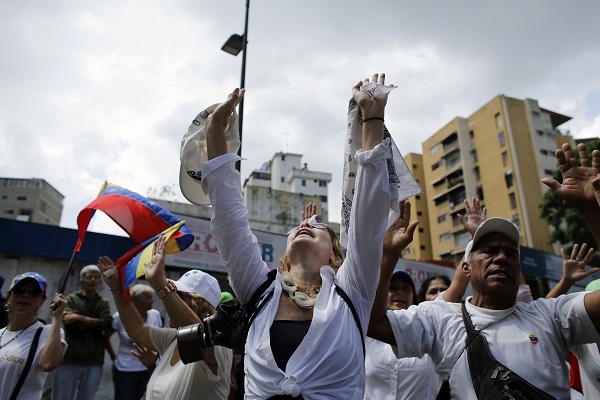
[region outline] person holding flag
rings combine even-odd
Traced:
[[[108,256],[100,257],[99,262],[105,281],[111,290],[123,325],[129,336],[137,343],[161,355],[160,361],[153,372],[148,383],[145,399],[166,399],[181,400],[201,397],[210,400],[227,399],[230,388],[230,374],[233,356],[232,350],[221,346],[210,347],[206,358],[200,362],[185,364],[181,361],[176,339],[178,327],[201,322],[201,318],[215,313],[221,298],[220,286],[215,278],[199,270],[190,270],[176,281],[167,280],[165,273],[165,257],[167,250],[168,236],[162,235],[144,251],[150,253],[150,260],[144,263],[146,280],[153,286],[164,305],[171,320],[171,328],[158,328],[145,325],[142,318],[131,302],[127,301],[121,294],[123,286],[115,264]]]

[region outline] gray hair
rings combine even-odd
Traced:
[[[148,285],[144,284],[137,284],[129,288],[132,299],[143,300],[153,300],[155,293],[154,289]]]
[[[80,278],[83,279],[87,273],[93,272],[102,275],[102,274],[100,270],[97,265],[91,264],[92,265],[88,265],[83,268],[82,269],[80,273]]]

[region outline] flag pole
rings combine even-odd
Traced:
[[[75,256],[78,252],[79,251],[74,251],[71,257],[69,264],[59,282],[59,286],[58,291],[57,293],[64,294],[68,277],[72,268],[75,257]],[[51,308],[52,310],[56,310],[57,306],[52,301]]]

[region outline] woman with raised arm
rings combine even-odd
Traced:
[[[129,337],[139,344],[150,350],[158,352],[162,357],[149,379],[145,396],[145,400],[160,399],[187,400],[199,398],[213,400],[226,400],[229,393],[232,351],[221,346],[210,347],[205,359],[195,363],[183,364],[177,346],[177,327],[197,323],[204,317],[215,313],[220,299],[220,288],[215,278],[199,270],[190,270],[176,281],[169,281],[165,275],[166,238],[162,235],[154,245],[151,262],[145,264],[146,270],[145,277],[157,292],[171,320],[172,328],[161,328],[145,325],[144,320],[131,302],[125,300],[121,294],[120,276],[113,261],[108,257],[100,257],[98,265],[103,273],[104,280],[110,288],[122,323]]]
[[[63,312],[67,304],[66,298],[61,294],[55,293],[51,310],[51,325],[45,325],[37,320],[37,312],[46,300],[47,280],[37,272],[28,272],[16,276],[12,281],[7,294],[7,307],[10,319],[8,326],[0,330],[0,399],[7,400],[14,397],[20,399],[41,399],[43,386],[48,372],[55,370],[63,362],[63,354],[67,347],[61,327]],[[30,353],[34,356],[30,363],[28,361]],[[22,384],[18,386],[19,379],[23,379]],[[29,371],[24,371],[28,363]]]
[[[382,254],[382,241],[390,206],[390,193],[386,159],[390,156],[387,140],[383,143],[383,123],[388,94],[374,95],[360,89],[370,81],[366,79],[352,87],[353,97],[362,112],[362,149],[356,155],[358,167],[351,215],[347,256],[345,260],[336,233],[326,225],[307,218],[288,233],[287,248],[274,282],[265,293],[270,296],[250,327],[245,348],[245,399],[279,399],[292,398],[315,399],[363,399],[365,378],[363,341],[378,280],[378,268]],[[208,162],[203,164],[202,187],[209,196],[213,209],[211,232],[228,272],[231,286],[242,303],[247,303],[257,289],[267,280],[268,266],[263,262],[256,237],[251,232],[242,195],[239,172],[233,166],[240,157],[227,151],[225,132],[228,119],[243,94],[243,90],[235,89],[226,101],[207,110],[207,132]],[[384,85],[385,75],[374,74],[372,83]]]

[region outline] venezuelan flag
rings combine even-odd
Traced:
[[[168,255],[184,250],[192,244],[194,238],[192,233],[183,221],[158,204],[136,193],[105,181],[96,199],[83,209],[79,214],[77,219],[78,229],[78,239],[74,251],[79,253],[89,224],[96,210],[102,211],[123,229],[137,245],[115,262],[121,274],[121,280],[124,289],[127,289],[134,279],[144,274],[144,263],[150,261],[153,243],[162,235],[168,235],[167,250]],[[128,290],[122,292],[128,297]]]

